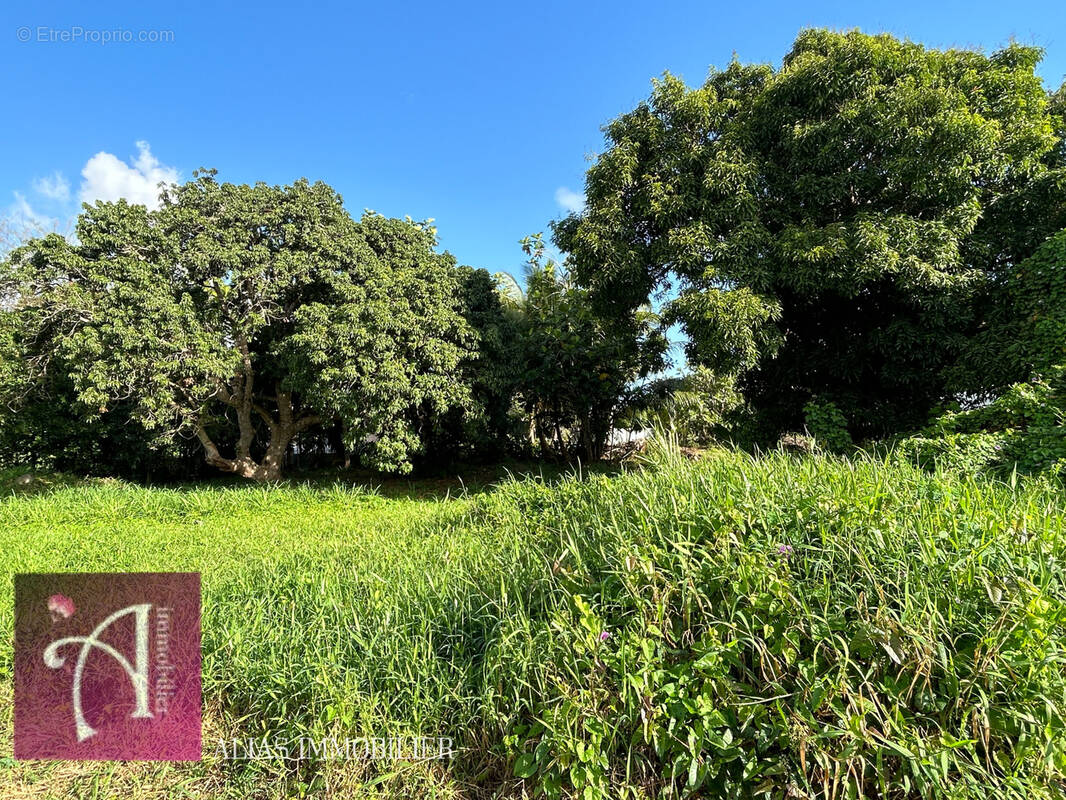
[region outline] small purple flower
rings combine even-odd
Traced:
[[[603,631],[599,636],[599,641],[603,642],[607,640],[611,637],[611,633],[607,631]]]
[[[60,618],[67,619],[75,613],[75,606],[72,600],[64,595],[60,594],[56,594],[49,597],[47,603],[48,609],[53,620],[57,622]]]
[[[777,553],[781,556],[786,558],[793,554],[794,550],[792,546],[788,544],[782,544],[777,547]]]

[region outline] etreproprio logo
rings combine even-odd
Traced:
[[[14,754],[17,759],[130,760],[200,760],[201,752],[200,574],[196,573],[61,573],[15,575],[15,719]]]

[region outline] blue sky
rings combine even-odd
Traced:
[[[389,215],[436,218],[443,245],[465,263],[494,270],[520,271],[519,237],[542,229],[580,199],[586,159],[602,147],[601,125],[647,96],[651,78],[667,70],[700,83],[710,65],[726,66],[734,50],[743,61],[779,63],[799,29],[810,26],[886,31],[934,46],[1000,47],[1012,38],[1047,48],[1041,72],[1047,85],[1057,88],[1066,72],[1066,15],[1060,2],[908,2],[864,10],[855,3],[444,3],[203,3],[108,3],[8,0],[0,11],[0,58],[7,102],[0,156],[0,212],[65,220],[77,211],[80,196],[144,196],[158,179],[188,178],[197,166],[213,166],[229,181],[286,183],[300,177],[325,180],[341,192],[353,215],[368,207]],[[103,42],[104,37],[138,36],[171,38],[171,42]]]

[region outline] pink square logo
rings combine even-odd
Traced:
[[[201,751],[200,573],[62,573],[15,575],[15,709],[14,754],[17,759],[112,760],[200,760]]]

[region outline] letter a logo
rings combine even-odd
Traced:
[[[99,624],[88,637],[67,637],[55,641],[46,648],[43,658],[47,666],[53,669],[62,669],[66,660],[58,654],[59,649],[68,644],[82,644],[73,673],[72,704],[78,741],[84,741],[97,732],[85,720],[81,702],[82,678],[86,660],[92,649],[97,648],[114,658],[121,666],[129,677],[135,693],[136,707],[131,716],[135,718],[152,718],[148,705],[148,615],[152,604],[140,604],[125,608],[112,614]],[[131,666],[128,660],[112,646],[100,641],[98,637],[117,620],[131,614],[136,615],[135,636],[135,666]]]
[[[14,756],[19,759],[106,760],[200,760],[201,752],[200,574],[196,573],[57,573],[15,575],[15,716]]]

